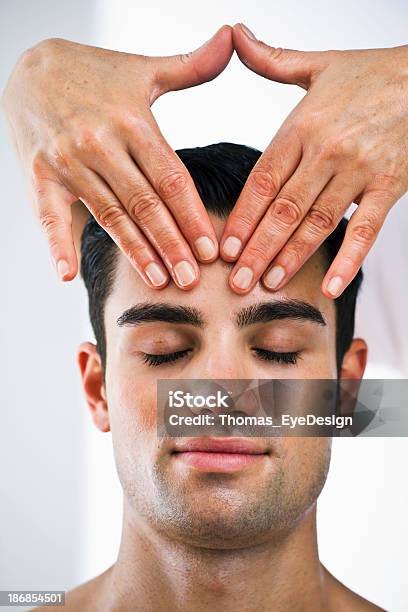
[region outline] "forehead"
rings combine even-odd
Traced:
[[[118,256],[114,287],[107,301],[105,311],[105,322],[107,326],[119,317],[124,310],[139,303],[146,302],[154,303],[163,302],[195,307],[200,310],[209,321],[217,322],[230,318],[233,313],[245,307],[261,302],[290,299],[299,300],[309,303],[322,312],[328,324],[335,324],[335,307],[333,301],[326,298],[321,291],[321,284],[324,274],[324,259],[322,253],[318,250],[303,266],[287,285],[277,292],[267,291],[259,281],[248,295],[236,295],[229,286],[228,277],[233,266],[219,259],[215,262],[207,265],[200,265],[200,281],[196,287],[189,291],[180,290],[172,281],[163,290],[155,290],[148,287],[121,252]],[[224,221],[211,217],[219,239],[224,226]]]

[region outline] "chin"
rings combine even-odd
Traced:
[[[163,532],[169,537],[190,546],[221,550],[232,550],[260,544],[270,539],[274,531],[270,524],[266,530],[264,525],[257,521],[253,523],[250,517],[243,514],[238,521],[236,517],[214,513],[209,515],[205,512],[183,517],[177,523],[173,522],[162,526]]]
[[[149,512],[148,521],[159,531],[168,537],[188,545],[213,549],[236,549],[263,543],[271,539],[274,535],[286,529],[293,519],[293,508],[286,512],[279,502],[279,497],[266,495],[263,489],[256,496],[255,491],[231,489],[224,486],[213,486],[210,491],[208,487],[188,492],[172,491],[172,495],[167,491],[165,496],[161,495]]]

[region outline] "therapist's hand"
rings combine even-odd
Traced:
[[[353,279],[374,242],[391,207],[408,190],[408,47],[366,50],[311,52],[276,49],[254,39],[244,26],[236,25],[233,31],[234,46],[242,62],[253,71],[273,81],[295,84],[308,92],[288,117],[254,168],[228,221],[221,242],[221,255],[228,261],[238,260],[231,273],[230,286],[239,293],[248,292],[262,275],[265,286],[273,290],[281,289],[335,228],[346,210],[353,201],[359,204],[351,217],[343,244],[323,280],[322,289],[327,297],[337,297]]]
[[[218,244],[213,227],[186,168],[163,137],[150,109],[154,101],[164,93],[197,85],[212,80],[227,66],[233,51],[231,27],[225,25],[204,45],[194,52],[170,57],[150,57],[117,52],[83,45],[59,39],[50,39],[25,52],[16,65],[3,97],[3,103],[39,219],[47,235],[52,256],[61,280],[71,280],[77,275],[78,263],[72,235],[71,205],[79,198],[126,255],[148,285],[157,288],[165,287],[171,276],[180,288],[189,289],[199,281],[198,261],[207,262],[217,259]]]

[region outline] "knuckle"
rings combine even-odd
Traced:
[[[256,236],[256,240],[251,244],[249,244],[246,250],[246,256],[249,260],[265,262],[269,263],[270,259],[271,239],[269,232],[261,232]]]
[[[371,153],[360,146],[356,146],[352,151],[351,147],[347,154],[348,157],[352,159],[353,165],[356,171],[362,172],[366,172],[369,168],[371,163],[372,153]]]
[[[200,236],[203,234],[203,225],[202,212],[200,208],[196,208],[191,205],[185,206],[178,206],[176,211],[174,209],[174,217],[182,232],[187,236],[187,235],[191,237]]]
[[[376,198],[378,200],[393,200],[397,198],[401,192],[401,182],[399,178],[393,175],[381,173],[383,174],[376,174],[371,181],[372,187],[365,190],[366,194],[370,193],[372,197]]]
[[[269,264],[271,259],[261,245],[256,244],[248,248],[246,254],[245,260],[248,261],[248,265],[251,265],[251,262],[263,263],[267,266]]]
[[[263,197],[274,198],[279,189],[279,181],[277,176],[269,171],[264,169],[254,169],[251,174],[249,180],[249,185],[248,185],[252,192]]]
[[[22,53],[19,59],[19,64],[25,68],[29,69],[37,66],[42,62],[47,62],[55,57],[63,41],[57,38],[48,38],[36,44]]]
[[[39,79],[40,84],[45,83],[43,74],[56,76],[61,73],[61,62],[66,46],[70,44],[66,40],[58,38],[48,38],[35,45],[23,53],[20,57],[18,65],[28,77],[29,79],[33,74]]]
[[[46,234],[52,234],[61,224],[61,220],[58,214],[53,211],[50,211],[46,209],[42,209],[39,214],[39,221],[42,228]]]
[[[37,49],[41,51],[45,54],[52,55],[64,44],[64,40],[60,38],[56,37],[52,37],[45,39],[33,47],[34,50]]]
[[[340,157],[342,154],[343,148],[343,144],[342,139],[336,136],[332,136],[327,139],[322,148],[322,156],[327,159],[331,160]]]
[[[346,253],[342,254],[342,261],[346,268],[354,268],[361,265],[362,256],[361,251],[353,250],[353,251]]]
[[[280,60],[280,59],[284,59],[284,49],[280,47],[269,47],[268,50],[268,55],[270,60],[274,62],[276,62]]]
[[[191,61],[193,54],[193,52],[187,52],[185,53],[179,54],[178,59],[179,59],[181,63],[186,64],[184,63],[188,63]]]
[[[231,216],[232,221],[229,227],[230,232],[234,234],[240,235],[247,236],[249,232],[252,233],[256,226],[256,221],[254,216],[249,207],[240,207],[239,211],[232,213],[233,217]]]
[[[355,225],[352,229],[352,238],[355,242],[360,243],[364,245],[373,243],[379,231],[378,223],[368,219]]]
[[[164,252],[168,254],[174,254],[179,253],[182,246],[182,242],[177,236],[171,235],[163,235],[160,237],[158,237],[158,244],[160,245],[160,249]]]
[[[194,80],[201,81],[205,78],[205,68],[201,67],[199,63],[193,61],[194,56],[194,52],[188,52],[179,55],[178,57],[180,62],[183,64],[190,64],[189,69],[192,72]]]
[[[115,115],[115,122],[121,130],[125,132],[129,132],[131,137],[135,135],[138,136],[142,134],[145,128],[145,124],[141,117],[138,116],[137,112],[130,108],[125,106],[117,107]]]
[[[131,217],[140,221],[148,221],[155,217],[159,212],[161,207],[161,203],[153,193],[136,191],[128,196],[126,205]]]
[[[120,242],[121,248],[126,254],[132,263],[136,265],[142,265],[146,258],[146,248],[144,244],[140,240],[136,239],[122,239]]]
[[[63,138],[58,137],[55,140],[52,148],[48,156],[51,166],[55,168],[61,175],[66,175],[72,171],[74,165],[74,161],[69,143]]]
[[[96,131],[92,129],[82,129],[78,135],[73,143],[73,147],[76,153],[80,155],[95,154],[100,154],[104,152],[104,141],[103,136]]]
[[[98,224],[102,227],[108,230],[115,229],[120,223],[123,219],[124,213],[122,207],[116,204],[108,204],[92,212]]]
[[[305,221],[309,229],[310,229],[314,232],[320,233],[324,232],[325,233],[334,230],[335,226],[334,212],[334,208],[327,206],[317,206],[311,208],[305,219]]]
[[[269,69],[271,64],[278,64],[284,55],[284,49],[279,47],[275,48],[265,44],[266,43],[261,43],[265,52],[264,54],[263,67],[264,72],[267,73]]]
[[[327,143],[327,107],[315,104],[313,108],[304,107],[300,106],[299,111],[292,118],[292,122],[296,132],[302,136],[302,140],[308,143],[308,150],[315,150],[316,154],[322,153]],[[322,131],[325,128],[326,138],[322,138]]]
[[[51,154],[51,163],[57,170],[61,175],[66,175],[70,172],[72,167],[72,163],[71,158],[69,154],[60,150],[58,150]]]
[[[160,196],[165,199],[170,199],[170,198],[179,196],[185,189],[188,183],[188,179],[186,173],[178,170],[166,174],[159,182],[158,188]]]
[[[31,162],[31,173],[34,180],[41,178],[47,165],[46,158],[42,152],[36,152]]]
[[[274,203],[270,207],[267,213],[274,224],[278,223],[284,227],[288,227],[296,225],[299,223],[302,217],[302,208],[300,203],[296,199],[289,196],[284,196],[276,199]]]
[[[49,193],[49,186],[50,182],[48,179],[36,178],[33,182],[33,190],[36,200],[37,210],[41,210],[42,206],[46,205]]]
[[[322,148],[322,157],[329,160],[335,159],[341,157],[342,149],[342,143],[340,139],[336,138],[330,138],[325,143]]]
[[[322,154],[323,158],[331,160],[349,158],[347,159],[352,159],[359,164],[363,165],[365,158],[364,152],[358,144],[356,140],[349,135],[341,134],[336,134],[328,138],[322,149]]]
[[[295,268],[299,268],[306,259],[309,251],[309,245],[305,241],[300,239],[294,238],[291,242],[286,245],[283,253],[282,254],[286,260],[290,261],[294,266]]]

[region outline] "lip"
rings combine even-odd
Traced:
[[[251,466],[264,460],[270,454],[257,441],[245,439],[219,438],[195,438],[185,439],[179,442],[173,452],[174,459],[188,466],[204,472],[231,473],[236,472]]]

